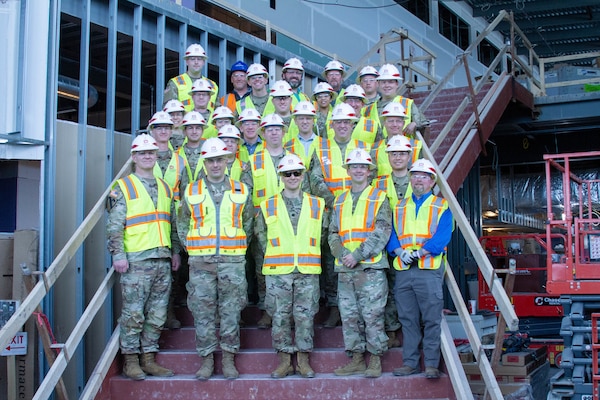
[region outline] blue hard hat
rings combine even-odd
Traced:
[[[232,65],[231,70],[231,72],[240,71],[246,72],[248,68],[247,64],[242,61],[237,61]]]

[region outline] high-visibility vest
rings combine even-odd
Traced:
[[[386,150],[386,142],[387,141],[383,140],[376,145],[375,156],[377,167],[377,175],[386,175],[390,174],[392,170]],[[420,154],[422,147],[422,142],[417,139],[407,137],[411,143],[412,149],[411,159],[409,165],[409,167],[417,160],[420,158]]]
[[[296,154],[303,162],[306,168],[310,165],[310,161],[317,148],[318,137],[315,137],[309,146],[308,153],[306,153],[304,145],[297,137],[285,143],[284,148],[289,152]]]
[[[185,192],[185,197],[191,214],[189,228],[187,236],[187,251],[190,256],[204,256],[218,254],[232,256],[245,255],[247,246],[247,238],[243,226],[242,214],[248,195],[248,190],[243,183],[230,179],[231,190],[224,192],[221,204],[217,207],[214,203],[203,180],[196,181],[188,186]]]
[[[376,137],[378,130],[379,124],[374,120],[369,118],[361,117],[357,123],[352,133],[352,139],[363,141],[371,145],[375,142]]]
[[[156,206],[139,178],[132,174],[116,181],[124,195],[127,208],[123,241],[125,253],[142,251],[160,247],[171,247],[171,203],[173,199],[173,192],[167,183],[160,178],[156,178],[158,187],[158,197]]]
[[[173,190],[174,198],[178,202],[180,198],[179,186],[181,179],[183,171],[187,164],[187,160],[177,153],[174,153],[164,173],[162,171],[157,162],[153,168],[153,174],[155,177],[163,179],[170,187]]]
[[[393,215],[393,220],[397,231],[400,247],[404,250],[418,250],[433,236],[437,229],[439,221],[443,213],[448,207],[448,203],[445,199],[431,194],[420,207],[418,215],[416,213],[416,205],[411,196],[403,198],[397,206]],[[421,269],[439,269],[445,256],[445,252],[434,257],[429,254],[424,256],[419,259],[418,266]],[[399,257],[395,257],[393,264],[394,268],[398,270],[408,269],[402,263]]]
[[[226,172],[229,177],[234,180],[239,181],[241,177],[241,175],[243,171],[243,164],[240,159],[236,157],[231,165],[232,166],[227,165],[227,170]]]
[[[249,154],[248,147],[243,144],[242,143],[239,147],[238,154],[239,159],[243,162],[246,163],[250,162],[251,159],[253,155],[260,152],[264,150],[264,142],[261,142],[256,146],[254,154]]]
[[[386,198],[386,193],[372,186],[367,186],[360,195],[357,201],[356,206],[353,213],[353,199],[350,190],[345,191],[335,198],[334,209],[338,218],[339,234],[343,246],[352,252],[360,246],[371,234],[375,228],[376,217],[379,210]],[[360,262],[364,264],[370,264],[378,262],[382,258],[382,254],[381,253],[369,259]],[[336,259],[336,265],[341,266],[340,261]]]
[[[284,184],[279,178],[271,157],[267,149],[254,154],[251,159],[251,169],[253,180],[253,194],[252,192],[253,203],[255,207],[259,207],[261,201],[278,193],[284,188]]]
[[[197,164],[193,172],[192,171],[189,163],[186,156],[184,148],[186,146],[182,146],[177,152],[185,161],[185,166],[188,177],[188,183],[190,183],[198,180],[198,177],[201,171],[204,170],[204,165],[203,158],[199,156]]]
[[[178,90],[178,99],[184,106],[185,112],[194,111],[194,104],[191,95],[188,93],[191,91],[193,84],[192,78],[186,73],[177,76],[172,79],[176,86]],[[217,99],[218,89],[218,85],[212,80],[206,77],[204,77],[212,84],[214,89],[211,96],[209,104],[209,108],[214,109]]]
[[[372,185],[373,186],[385,192],[393,212],[400,199],[394,184],[392,175],[390,174],[388,175],[379,176],[373,180]],[[412,193],[412,188],[409,182],[405,193],[404,193],[402,198],[410,196]]]
[[[236,111],[238,115],[241,115],[242,111],[246,109],[246,108],[255,109],[263,116],[270,114],[275,112],[275,108],[272,102],[272,97],[269,97],[263,109],[263,110],[258,109],[253,102],[250,95],[249,95],[241,99],[236,102]]]
[[[405,109],[405,113],[407,117],[405,120],[403,128],[412,122],[412,106],[415,100],[399,95],[394,98],[392,102],[400,103]],[[364,117],[372,119],[379,125],[383,126],[380,120],[377,107],[379,100],[363,108],[361,112]],[[387,130],[383,127],[383,136],[387,138]]]
[[[260,205],[267,227],[267,244],[262,271],[264,275],[291,274],[296,266],[301,274],[321,274],[321,240],[322,220],[324,208],[324,200],[318,197],[303,193],[302,206],[295,234],[281,194],[276,195],[264,201]]]
[[[329,140],[325,138],[319,138],[315,150],[318,157],[324,180],[327,186],[334,196],[335,196],[351,187],[351,179],[348,175],[346,169],[342,166],[349,152],[357,148],[362,148],[369,152],[368,143],[355,140],[351,140],[347,145],[345,154],[342,155],[338,144],[333,139]]]

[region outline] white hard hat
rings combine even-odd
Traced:
[[[437,175],[436,171],[434,167],[430,161],[425,159],[417,159],[419,160],[415,161],[410,169],[411,174],[412,173],[417,172],[422,172],[427,173],[433,175],[433,180],[435,181],[437,177]]]
[[[253,64],[252,64],[248,67],[247,74],[247,78],[248,78],[255,75],[264,75],[268,76],[268,72],[266,68],[262,65],[257,63]]]
[[[269,95],[273,97],[286,96],[292,96],[293,92],[291,87],[288,82],[283,80],[279,80],[274,83],[270,90],[270,91]]]
[[[151,150],[158,150],[159,148],[155,139],[151,135],[147,134],[139,134],[133,141],[131,147],[131,153],[142,151]]]
[[[168,101],[165,105],[163,109],[163,111],[168,113],[175,112],[184,112],[185,110],[184,106],[179,100],[173,99]]]
[[[331,117],[331,120],[351,120],[355,121],[359,119],[355,112],[353,108],[349,105],[345,103],[341,103],[334,107]]]
[[[278,126],[282,127],[285,126],[285,125],[282,118],[278,115],[274,113],[266,115],[262,119],[260,125],[260,127],[264,129],[265,128],[271,126]]]
[[[239,115],[237,123],[240,124],[245,121],[253,121],[260,122],[261,118],[260,114],[256,109],[252,108],[245,108]]]
[[[348,155],[343,166],[343,167],[347,169],[349,165],[368,165],[371,170],[377,167],[373,163],[371,157],[367,151],[363,149],[358,148],[351,151]]]
[[[386,148],[386,152],[401,152],[405,151],[408,152],[412,152],[412,146],[409,139],[403,135],[394,135],[388,139]]]
[[[341,101],[345,101],[347,97],[354,97],[359,98],[363,100],[363,103],[366,99],[366,95],[364,90],[360,85],[354,84],[350,84],[344,91],[341,97]]]
[[[212,84],[208,79],[204,78],[201,78],[194,81],[191,89],[189,93],[190,95],[195,92],[208,92],[212,93],[214,89],[214,88]]]
[[[185,60],[189,57],[201,57],[206,59],[207,57],[206,53],[203,47],[199,44],[193,44],[187,47],[184,57]]]
[[[201,157],[205,159],[210,158],[218,157],[232,154],[227,148],[227,146],[221,139],[212,137],[214,138],[208,138],[203,144],[201,148]]]
[[[206,121],[204,117],[203,117],[201,113],[195,111],[191,111],[185,114],[181,125],[185,127],[185,126],[196,125],[206,126]]]
[[[313,91],[313,99],[316,100],[316,96],[321,93],[327,93],[331,95],[332,99],[335,99],[337,96],[337,94],[328,82],[319,82],[315,87]]]
[[[305,166],[301,159],[295,154],[289,153],[283,157],[279,162],[277,168],[278,173],[289,171],[302,170],[306,170]]]
[[[316,117],[316,111],[314,106],[312,102],[308,101],[299,101],[294,108],[292,113],[294,116],[299,115],[304,115]]]
[[[173,123],[170,116],[167,112],[161,111],[157,111],[152,117],[149,121],[148,124],[148,129],[150,130],[156,125],[173,125]]]
[[[228,118],[232,120],[232,122],[235,118],[231,110],[227,107],[223,106],[218,106],[220,107],[216,107],[212,114],[212,117],[213,121],[217,119],[221,119]]]
[[[289,58],[284,64],[282,68],[283,73],[285,70],[290,69],[298,69],[296,70],[304,71],[303,65],[301,61],[299,59],[295,58]]]
[[[402,81],[403,79],[400,75],[399,71],[394,65],[390,64],[385,64],[380,68],[379,73],[379,77],[378,75],[377,80],[395,80]]]
[[[361,69],[356,80],[357,83],[360,83],[362,78],[363,77],[367,75],[372,75],[376,77],[380,76],[379,75],[379,72],[373,66],[367,65]]]
[[[241,139],[241,134],[238,128],[234,125],[225,125],[219,129],[217,137],[220,138],[230,138]]]
[[[409,118],[407,117],[405,108],[400,103],[396,102],[389,102],[383,109],[381,113],[382,118],[386,117],[390,117],[397,116],[395,117]]]
[[[342,76],[342,78],[345,74],[345,68],[339,61],[335,60],[330,60],[326,65],[323,72],[322,73],[323,78],[326,78],[327,73],[330,71],[336,70],[341,72]]]

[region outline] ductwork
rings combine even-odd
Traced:
[[[80,88],[79,81],[59,74],[58,79],[58,95],[63,98],[75,101],[78,101],[80,97]],[[97,103],[98,99],[98,91],[92,86],[88,84],[88,108],[92,107]]]

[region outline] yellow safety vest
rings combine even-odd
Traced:
[[[236,104],[236,111],[238,115],[241,115],[242,111],[248,108],[251,109],[257,109],[262,116],[264,116],[275,112],[275,108],[272,102],[272,97],[269,96],[268,100],[265,104],[264,109],[260,112],[262,110],[258,110],[252,100],[250,94],[242,99],[238,100]]]
[[[242,214],[248,195],[246,186],[240,182],[230,179],[231,190],[225,191],[220,206],[216,207],[208,191],[204,180],[197,181],[187,187],[185,195],[191,215],[189,228],[187,236],[187,251],[190,256],[205,256],[218,254],[230,256],[246,255],[247,239],[243,226]]]
[[[361,117],[357,123],[352,133],[352,139],[357,140],[363,141],[371,145],[375,142],[376,136],[378,131],[379,123],[369,118]]]
[[[448,202],[444,199],[438,196],[430,195],[420,207],[418,215],[416,213],[416,205],[410,196],[405,197],[397,206],[393,215],[393,220],[394,224],[397,228],[398,239],[403,250],[418,250],[433,236],[437,229],[439,221],[443,213],[448,207]],[[434,257],[429,254],[419,259],[418,265],[419,269],[439,269],[446,254],[442,253]],[[395,257],[393,264],[394,268],[398,270],[409,269],[404,267],[399,257]]]
[[[177,152],[185,161],[185,166],[188,177],[188,184],[198,180],[198,177],[201,171],[204,170],[204,164],[202,156],[198,158],[198,161],[194,171],[192,172],[184,149],[184,145],[179,148]]]
[[[242,162],[247,163],[249,162],[253,155],[260,152],[264,150],[264,142],[260,142],[256,147],[254,154],[251,155],[250,155],[247,147],[243,144],[239,145],[238,156],[239,158]]]
[[[252,155],[251,166],[253,181],[253,190],[252,197],[254,206],[259,208],[261,201],[270,197],[280,192],[284,189],[284,184],[279,178],[271,157],[267,150],[263,150]]]
[[[186,73],[177,76],[172,79],[176,86],[178,90],[178,99],[184,106],[185,112],[194,111],[194,104],[191,95],[188,93],[191,91],[193,84],[192,78]],[[212,80],[206,77],[204,77],[212,84],[214,89],[211,96],[209,104],[209,108],[214,109],[217,100],[218,90],[218,85]]]
[[[377,165],[377,173],[380,177],[380,175],[386,175],[391,174],[392,170],[386,150],[387,145],[385,140],[380,142],[376,146],[375,157]],[[407,137],[409,140],[413,149],[411,159],[408,166],[412,165],[415,161],[419,159],[420,154],[422,147],[422,142],[417,139]]]
[[[124,195],[127,208],[124,236],[124,249],[126,253],[143,251],[160,247],[171,247],[171,203],[173,199],[173,193],[170,187],[164,180],[157,178],[158,190],[157,206],[155,207],[151,197],[138,177],[132,174],[116,181]]]
[[[321,240],[322,220],[324,208],[324,200],[318,197],[303,193],[302,206],[295,235],[295,233],[281,194],[276,195],[264,201],[260,205],[267,227],[267,244],[262,271],[264,275],[272,275],[291,274],[296,266],[301,274],[321,274]]]
[[[399,200],[398,194],[393,181],[392,175],[387,175],[379,176],[373,180],[372,186],[373,186],[385,192],[390,204],[392,211],[394,210],[400,199]],[[409,197],[412,193],[412,188],[409,182],[403,197]]]
[[[227,170],[226,172],[229,177],[234,180],[239,181],[241,177],[241,175],[243,171],[243,164],[240,159],[236,157],[233,162],[231,166],[232,167],[227,166]]]
[[[336,197],[334,204],[334,209],[338,218],[339,234],[343,246],[352,252],[360,246],[371,234],[375,228],[375,223],[377,214],[386,197],[386,193],[372,186],[367,186],[358,199],[353,213],[353,200],[349,189]],[[370,264],[378,262],[382,257],[381,252],[377,255],[369,259],[360,262],[364,264]],[[341,264],[337,258],[336,265],[341,267]]]
[[[387,131],[383,125],[380,121],[380,117],[378,113],[377,107],[378,101],[375,102],[363,108],[361,113],[364,117],[369,118],[375,121],[379,125],[383,126],[383,136],[387,139]],[[409,98],[398,95],[391,101],[393,102],[400,103],[405,109],[405,113],[407,117],[405,120],[403,128],[412,122],[412,115],[411,111],[414,100]]]
[[[333,139],[329,140],[324,138],[318,138],[315,151],[319,159],[324,181],[331,192],[335,196],[351,187],[351,179],[348,175],[346,169],[342,167],[349,152],[357,148],[362,148],[369,152],[368,143],[355,140],[351,140],[347,145],[345,154],[342,155],[338,144]]]
[[[180,195],[179,188],[183,171],[187,164],[187,160],[177,153],[174,153],[172,156],[170,161],[164,174],[157,162],[153,169],[153,174],[155,177],[163,179],[170,187],[173,191],[175,201],[179,201]]]
[[[303,144],[297,137],[285,143],[284,147],[286,151],[296,154],[303,162],[305,167],[308,169],[312,157],[316,150],[319,137],[315,137],[309,146],[308,155],[306,155],[305,149]]]

